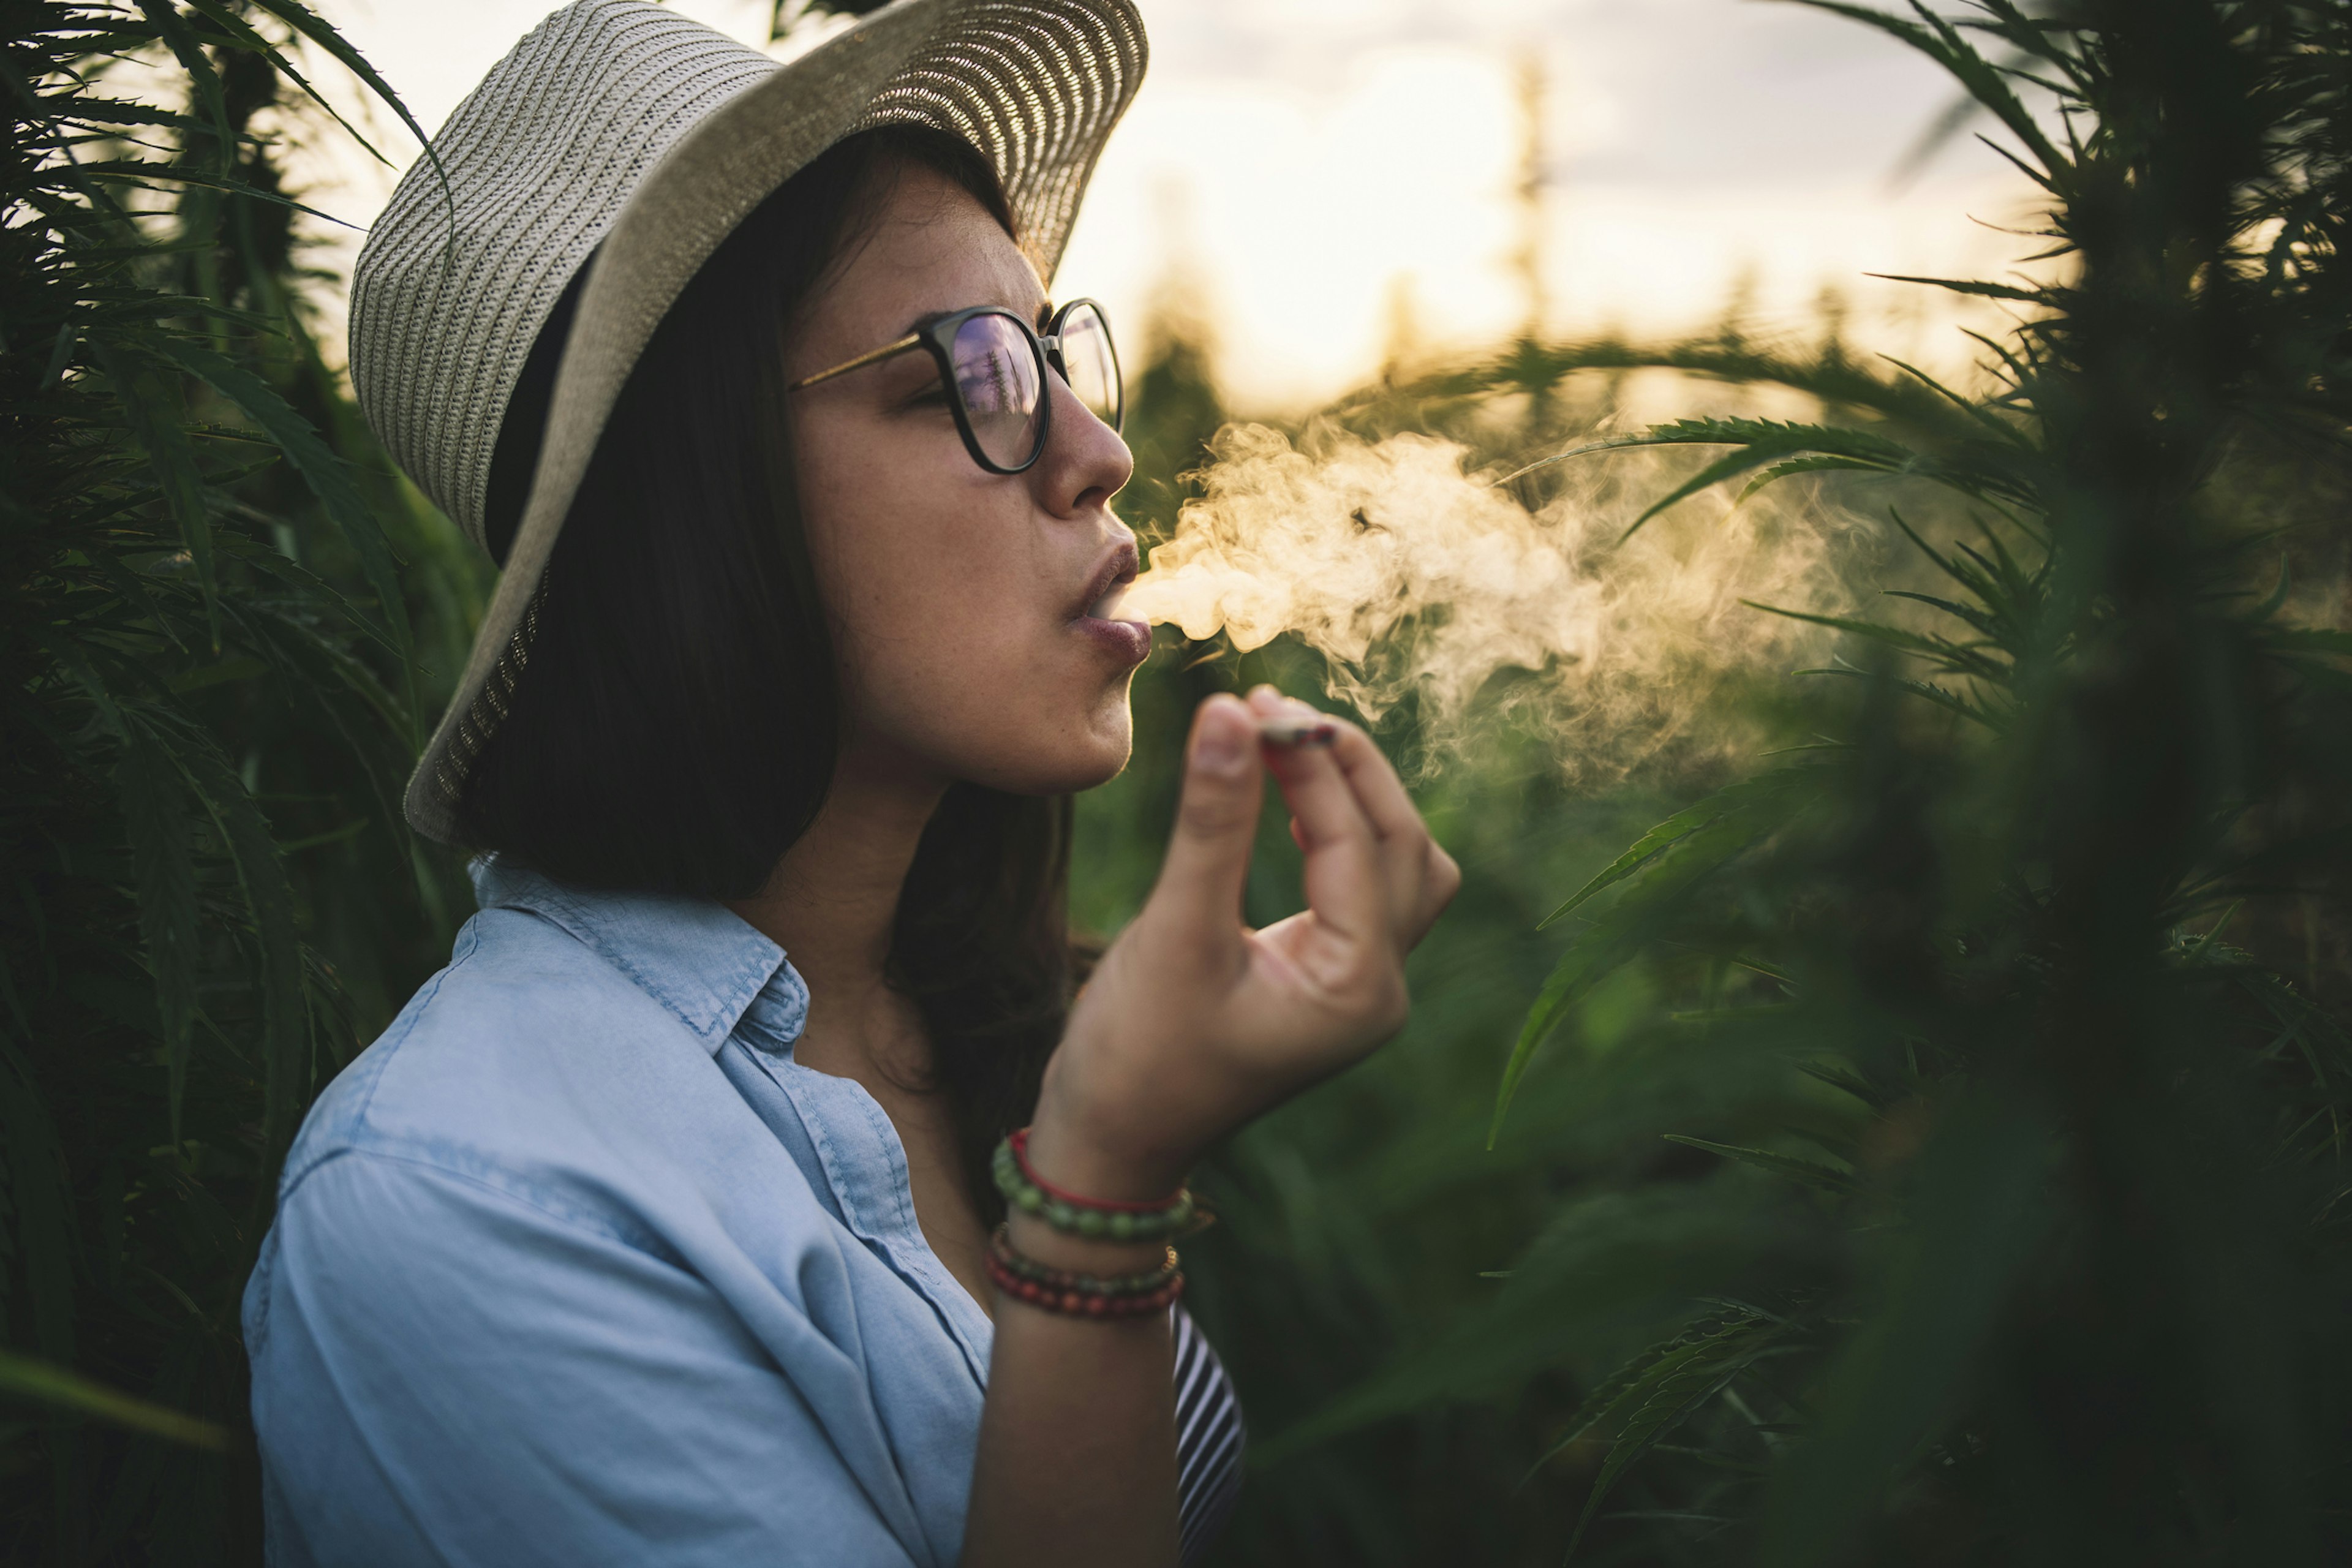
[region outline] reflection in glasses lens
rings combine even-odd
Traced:
[[[1060,355],[1072,390],[1093,415],[1116,430],[1121,426],[1123,395],[1120,373],[1108,322],[1092,303],[1080,303],[1068,310],[1060,325]]]
[[[1034,340],[1013,320],[995,313],[971,317],[956,331],[953,361],[957,386],[974,438],[992,461],[1008,468],[1021,468],[1034,455],[1040,426],[1041,384]]]

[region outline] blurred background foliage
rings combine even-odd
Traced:
[[[1694,697],[1693,742],[1580,773],[1498,681],[1475,743],[1433,755],[1409,700],[1379,722],[1467,882],[1414,963],[1413,1022],[1379,1058],[1234,1137],[1202,1177],[1223,1222],[1189,1248],[1196,1307],[1238,1379],[1254,1426],[1254,1470],[1222,1563],[2326,1563],[2352,1557],[2345,886],[2352,740],[2345,570],[2352,6],[2342,0],[1987,0],[1936,13],[1824,5],[1935,55],[2048,198],[2031,279],[1972,285],[2013,310],[1975,384],[1949,393],[1839,341],[1763,340],[1744,321],[1679,345],[1520,341],[1428,363],[1402,345],[1381,379],[1291,424],[1299,439],[1438,433],[1493,475],[1576,451],[1509,481],[1528,506],[1599,495],[1631,517],[1689,487],[1706,494],[1646,527],[1705,527],[1730,491],[1767,481],[1850,519],[1823,668],[1740,670]],[[397,785],[479,605],[485,569],[376,451],[311,335],[322,291],[285,153],[337,127],[293,71],[333,63],[332,35],[291,0],[0,5],[11,121],[0,243],[0,510],[7,562],[0,1259],[0,1556],[30,1562],[254,1562],[259,1554],[234,1310],[283,1144],[310,1097],[439,962],[468,904],[458,869],[400,826]],[[1147,892],[1173,810],[1179,737],[1199,696],[1262,680],[1318,692],[1318,657],[1286,638],[1244,655],[1170,632],[1137,682],[1135,764],[1080,803],[1076,920],[1112,932]],[[1147,542],[1169,537],[1225,415],[1206,314],[1180,276],[1129,330],[1135,479],[1121,506]],[[1258,921],[1297,908],[1296,857],[1270,811],[1248,901]],[[1689,421],[1621,446],[1661,390]],[[868,5],[786,3],[777,21]]]
[[[257,1562],[260,1551],[236,1303],[269,1214],[278,1163],[310,1099],[439,962],[469,902],[459,867],[406,834],[396,807],[416,736],[465,650],[485,577],[453,530],[392,474],[314,339],[318,299],[339,281],[310,260],[317,231],[286,187],[286,153],[304,137],[350,135],[305,90],[303,71],[361,65],[312,13],[289,0],[204,0],[193,6],[5,0],[0,68],[9,133],[0,143],[0,1559],[31,1563]]]
[[[1416,958],[1414,1022],[1375,1062],[1234,1138],[1209,1178],[1227,1223],[1199,1247],[1197,1301],[1251,1403],[1258,1461],[1228,1562],[2320,1563],[2352,1553],[2347,1361],[2345,856],[2352,715],[2346,706],[2347,153],[2352,151],[2352,6],[2135,0],[1889,15],[1825,5],[1937,58],[2046,198],[2028,280],[1942,283],[2011,306],[2014,330],[1985,340],[1982,383],[1953,393],[1839,342],[1763,343],[1739,327],[1671,347],[1532,342],[1370,386],[1302,425],[1449,435],[1490,473],[1578,451],[1517,479],[1526,500],[1634,447],[1688,453],[1687,468],[1632,469],[1654,510],[1712,486],[1796,485],[1866,525],[1838,575],[1865,592],[1831,611],[1827,667],[1722,689],[1703,721],[1768,736],[1744,761],[1702,746],[1662,753],[1609,787],[1563,790],[1549,747],[1497,721],[1493,746],[1426,773],[1422,799],[1469,875],[1462,900]],[[1108,926],[1141,895],[1173,786],[1164,766],[1187,703],[1209,681],[1317,683],[1312,658],[1278,644],[1236,661],[1208,647],[1153,665],[1138,711],[1162,736],[1080,819],[1119,851],[1092,854],[1081,909]],[[1146,395],[1138,452],[1179,448],[1214,425],[1213,400]],[[1679,374],[1691,421],[1614,435],[1630,376]],[[1297,907],[1270,831],[1254,913]],[[1401,758],[1416,752],[1409,710],[1381,726]],[[1148,489],[1140,512],[1164,531],[1171,497]],[[1183,363],[1164,343],[1144,383]]]

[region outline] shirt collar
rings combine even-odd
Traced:
[[[555,880],[492,855],[477,858],[469,868],[480,909],[514,908],[544,917],[585,944],[680,1019],[714,1056],[756,1004],[761,1034],[787,1047],[805,1023],[808,990],[782,948],[716,900],[688,896],[584,889]]]

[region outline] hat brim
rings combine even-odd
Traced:
[[[827,148],[854,132],[893,121],[922,121],[966,138],[995,162],[1030,258],[1050,280],[1100,149],[1139,84],[1148,58],[1143,27],[1128,0],[898,0],[719,104],[674,142],[632,193],[595,251],[565,343],[526,506],[460,679],[406,786],[404,815],[418,833],[445,844],[461,843],[457,808],[472,752],[491,721],[475,710],[499,675],[498,707],[527,651],[527,619],[563,524],[604,427],[646,343],[697,270],[761,202]]]

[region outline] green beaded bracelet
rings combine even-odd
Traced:
[[[1006,1227],[1000,1226],[992,1237],[990,1252],[1005,1271],[1017,1278],[1053,1290],[1089,1296],[1129,1297],[1148,1295],[1162,1289],[1178,1276],[1181,1263],[1173,1246],[1165,1247],[1162,1265],[1155,1269],[1118,1276],[1097,1276],[1052,1268],[1013,1249]]]
[[[1091,1239],[1121,1242],[1154,1241],[1187,1232],[1195,1218],[1195,1203],[1189,1189],[1181,1189],[1171,1198],[1157,1205],[1120,1204],[1087,1199],[1045,1185],[1029,1169],[1025,1156],[1026,1128],[1016,1131],[998,1145],[992,1163],[993,1182],[1010,1206],[1039,1218],[1056,1230]]]

